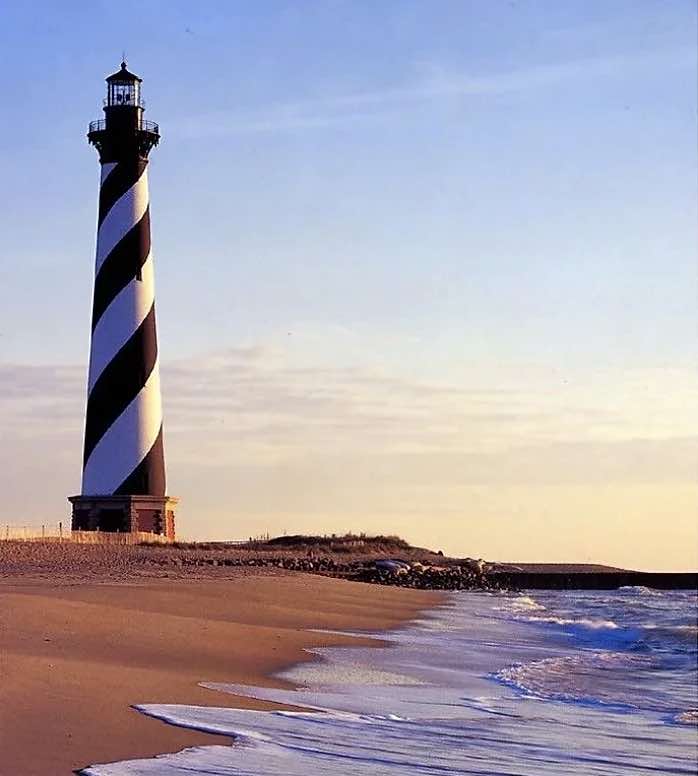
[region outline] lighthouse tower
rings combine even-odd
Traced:
[[[87,139],[98,150],[101,166],[98,224],[81,495],[72,497],[72,530],[88,530],[155,533],[174,539],[174,510],[177,500],[166,495],[161,402],[156,327],[147,168],[149,152],[160,142],[159,125],[143,119],[142,79],[130,72],[123,61],[119,71],[107,77],[107,94],[104,104],[104,119],[90,123]]]

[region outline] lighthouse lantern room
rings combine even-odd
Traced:
[[[140,99],[140,86],[142,79],[136,75],[128,71],[125,62],[122,62],[121,67],[119,71],[107,77],[106,81],[108,86],[106,102],[106,107],[121,106],[133,106],[142,107]]]

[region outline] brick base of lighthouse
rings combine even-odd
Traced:
[[[175,538],[175,509],[178,502],[178,498],[138,495],[108,496],[79,496],[68,497],[72,507],[72,531],[92,531],[134,533],[150,533],[162,535],[172,542]]]

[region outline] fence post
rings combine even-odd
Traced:
[[[42,540],[45,539],[45,526],[46,525],[42,524]]]
[[[63,539],[63,530],[62,521],[59,521],[59,543],[61,543]]]

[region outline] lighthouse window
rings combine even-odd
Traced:
[[[138,87],[137,83],[129,82],[115,82],[110,85],[109,104],[113,106],[129,106],[138,105]]]

